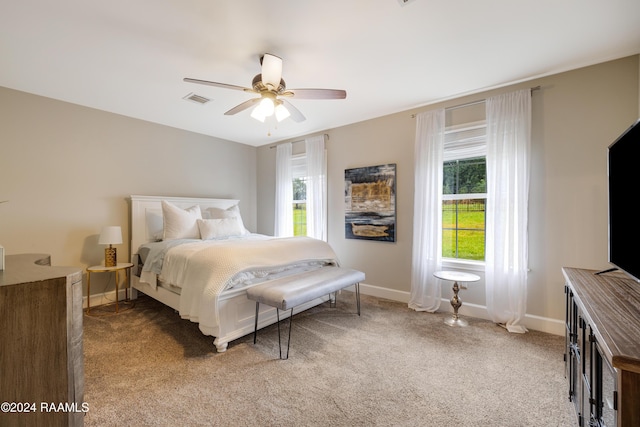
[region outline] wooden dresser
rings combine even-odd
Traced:
[[[0,402],[3,406],[0,412],[0,426],[83,426],[84,414],[83,398],[84,382],[82,335],[83,322],[82,299],[82,272],[80,268],[50,266],[50,256],[42,254],[6,255],[4,271],[0,271]]]
[[[566,280],[566,336],[567,346],[565,355],[567,376],[569,383],[569,399],[573,402],[578,420],[576,426],[640,427],[640,284],[619,272],[596,275],[596,271],[564,267],[562,271]]]

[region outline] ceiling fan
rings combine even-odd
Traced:
[[[185,82],[201,84],[258,94],[260,97],[250,99],[232,108],[223,114],[228,115],[233,115],[254,106],[251,116],[262,122],[268,117],[274,114],[279,122],[289,117],[296,122],[301,122],[305,120],[305,116],[285,98],[310,99],[346,99],[346,91],[333,89],[287,89],[282,76],[282,58],[266,53],[261,58],[261,74],[256,75],[253,79],[251,88],[228,84],[190,78],[183,78]]]

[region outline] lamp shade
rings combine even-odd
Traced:
[[[256,108],[257,109],[259,109],[261,115],[262,115],[266,117],[273,115],[275,107],[273,99],[270,99],[272,98],[264,96]]]
[[[121,226],[107,226],[102,228],[98,243],[101,244],[105,244],[109,245],[116,244],[123,244],[122,237]]]
[[[290,116],[290,112],[288,110],[284,105],[280,104],[275,107],[275,113],[277,121],[279,122],[289,117]]]
[[[264,122],[266,118],[267,117],[263,115],[258,105],[256,108],[254,108],[251,114],[251,117],[261,122]]]

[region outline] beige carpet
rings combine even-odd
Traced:
[[[574,426],[564,373],[563,352],[564,338],[533,331],[524,335],[512,334],[488,321],[470,318],[468,328],[453,328],[442,323],[446,314],[419,313],[408,309],[406,304],[366,296],[362,296],[362,317],[356,316],[353,293],[345,292],[340,295],[336,309],[323,305],[294,316],[289,360],[278,360],[277,329],[274,325],[259,331],[257,345],[253,344],[251,335],[232,342],[226,353],[216,354],[211,338],[201,334],[196,324],[183,320],[172,310],[146,297],[139,299],[133,309],[116,315],[98,317],[84,316],[85,400],[91,408],[85,418],[85,426],[506,426]]]

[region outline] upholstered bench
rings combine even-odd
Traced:
[[[365,279],[365,273],[353,269],[338,267],[326,267],[319,269],[277,279],[248,288],[246,292],[248,299],[256,301],[256,308],[254,332],[254,344],[256,343],[257,337],[258,316],[260,303],[268,305],[277,309],[278,332],[280,351],[280,358],[283,359],[280,336],[280,310],[290,310],[289,337],[287,344],[286,360],[288,358],[293,312],[294,307],[325,295],[329,295],[349,286],[355,285],[357,309],[358,316],[360,313],[360,302],[359,283]]]

